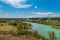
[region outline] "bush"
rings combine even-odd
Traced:
[[[9,25],[17,26],[17,23],[14,22],[10,22]]]
[[[29,33],[29,31],[24,29],[21,29],[17,31],[18,35],[28,35]]]

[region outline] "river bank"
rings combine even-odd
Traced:
[[[33,27],[32,28],[33,30],[37,30],[38,34],[39,34],[44,37],[50,40],[60,40],[60,34],[59,36],[60,30],[59,29],[53,28],[51,27],[53,26],[43,24],[35,23],[30,22],[30,23]]]

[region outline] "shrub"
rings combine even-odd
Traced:
[[[29,33],[29,31],[25,29],[21,29],[17,31],[18,35],[28,35]]]
[[[17,23],[15,22],[10,22],[9,25],[17,26]]]

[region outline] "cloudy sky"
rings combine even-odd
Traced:
[[[35,17],[60,17],[60,0],[0,0],[0,18],[22,18]]]

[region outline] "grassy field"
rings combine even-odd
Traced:
[[[32,26],[30,24],[18,21],[13,21],[15,22],[11,21],[8,21],[8,22],[4,20],[5,21],[1,21],[0,19],[0,40],[41,40],[39,39],[45,40],[45,38],[41,36],[37,33],[37,30],[36,32],[28,31],[29,28],[30,30]]]
[[[16,31],[18,29],[14,26],[8,25],[7,26],[3,25],[5,26],[0,26],[0,31],[9,31],[13,30]]]

